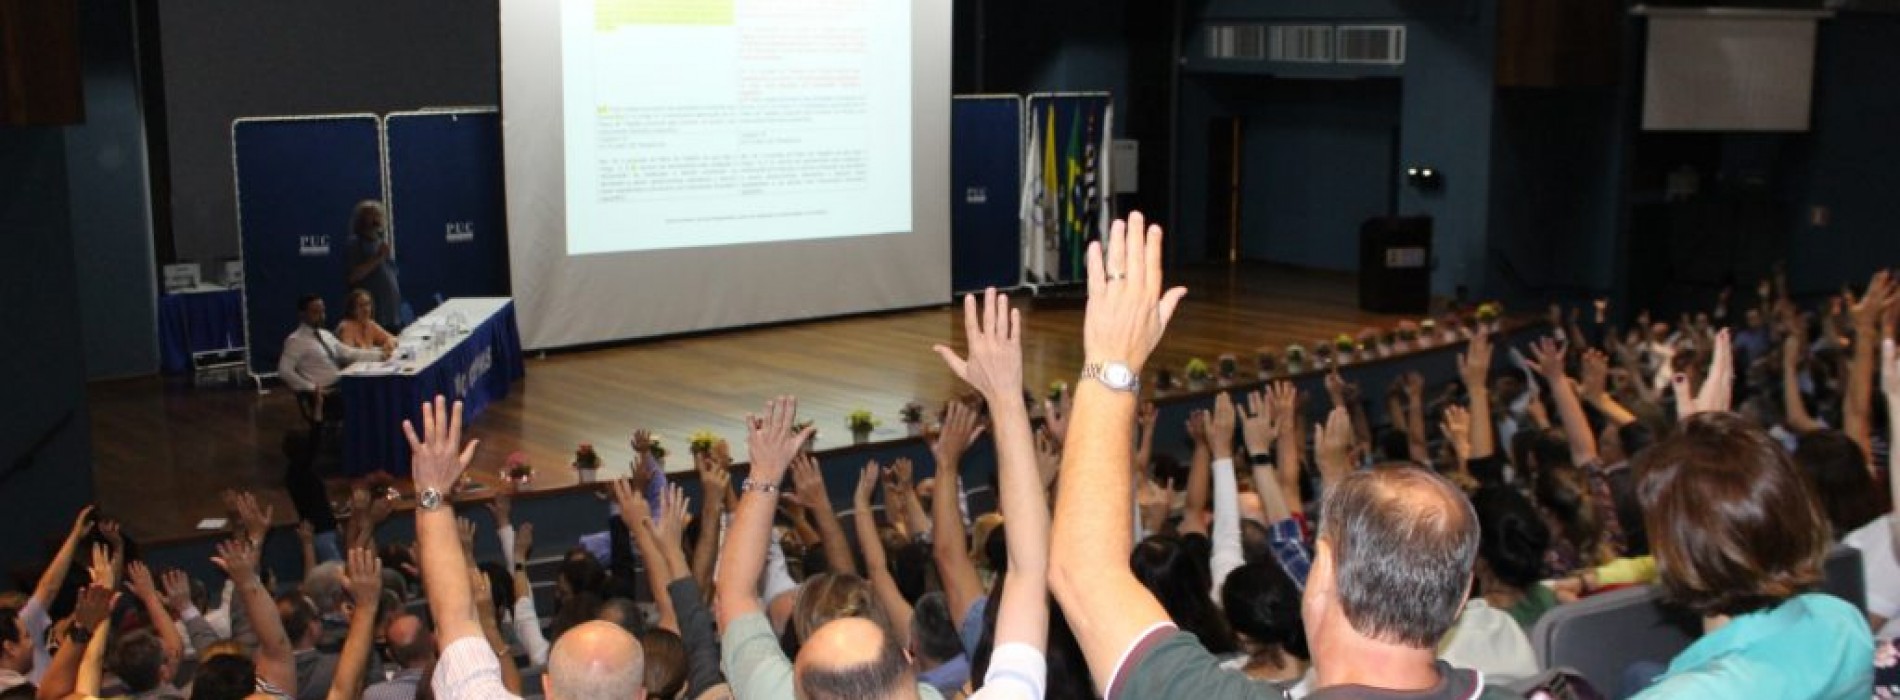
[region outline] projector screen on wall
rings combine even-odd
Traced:
[[[503,127],[511,270],[525,347],[550,348],[938,303],[949,300],[948,137],[950,50],[949,0],[503,0],[501,4]]]

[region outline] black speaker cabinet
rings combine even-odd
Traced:
[[[1379,217],[1366,220],[1360,231],[1359,299],[1361,309],[1372,312],[1423,315],[1429,312],[1432,250],[1432,219],[1428,217]]]

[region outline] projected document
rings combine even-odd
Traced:
[[[912,228],[910,2],[883,0],[568,0],[561,7],[567,253],[572,255],[726,245],[909,232]]]

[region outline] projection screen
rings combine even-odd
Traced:
[[[949,228],[950,0],[501,0],[502,107],[507,215],[512,283],[525,348],[545,349],[948,302],[950,293]]]

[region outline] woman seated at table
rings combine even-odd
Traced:
[[[374,320],[375,302],[369,291],[360,288],[352,291],[349,296],[348,311],[337,327],[336,334],[339,340],[350,347],[362,349],[382,349],[392,353],[397,345],[397,339]]]

